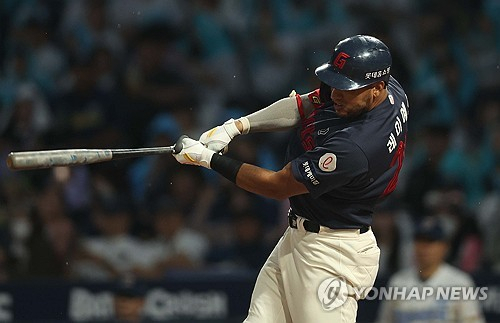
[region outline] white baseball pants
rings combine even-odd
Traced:
[[[298,323],[347,322],[351,323],[356,321],[357,309],[357,301],[365,297],[373,286],[378,270],[380,252],[373,232],[370,230],[362,234],[357,230],[333,230],[322,226],[319,233],[309,233],[299,226],[299,229],[288,228],[274,249],[259,273],[253,292],[248,315],[244,323],[276,323],[289,322]],[[335,294],[338,290],[347,292],[339,296]]]

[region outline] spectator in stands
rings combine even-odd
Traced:
[[[230,231],[232,234],[232,240],[225,244],[213,248],[208,258],[208,262],[215,267],[222,268],[240,270],[251,270],[258,271],[267,258],[272,248],[265,242],[264,235],[263,221],[259,218],[259,214],[248,209],[239,212],[232,217],[232,224]]]
[[[147,208],[155,202],[160,195],[164,194],[170,185],[169,177],[173,176],[176,171],[177,165],[171,158],[163,158],[166,156],[147,156],[133,160],[128,170],[127,175],[133,198],[143,219],[149,216]],[[168,146],[175,142],[182,133],[174,118],[168,113],[158,114],[144,132],[148,136],[147,145],[152,147],[159,146]]]
[[[130,204],[130,200],[124,197],[111,196],[98,201],[99,204],[94,206],[93,215],[97,232],[97,236],[81,236],[79,243],[78,248],[72,261],[72,276],[78,279],[99,280],[107,280],[120,278],[130,273],[134,267],[143,261],[145,253],[143,246],[138,238],[135,237],[130,233],[133,225],[133,210]]]
[[[23,49],[26,61],[26,71],[29,79],[37,85],[45,95],[50,96],[56,94],[60,85],[61,79],[66,71],[67,65],[67,58],[64,52],[57,44],[54,35],[51,31],[49,23],[44,17],[38,16],[41,13],[34,13],[34,15],[21,24],[18,30],[10,35],[11,45]]]
[[[157,202],[153,212],[153,226],[154,234],[153,238],[148,241],[144,242],[144,251],[147,255],[146,260],[134,268],[133,272],[137,277],[146,278],[162,278],[170,270],[190,270],[202,268],[206,254],[209,249],[208,240],[200,233],[186,226],[185,221],[186,216],[177,204],[168,197],[164,197]]]
[[[57,230],[51,231],[43,219],[43,213],[37,200],[41,202],[42,196],[47,198],[56,210],[63,212],[58,198],[51,199],[50,194],[45,195],[49,188],[44,186],[38,191],[20,178],[12,177],[4,184],[3,191],[5,202],[5,219],[2,232],[7,257],[7,267],[10,278],[14,280],[32,278],[63,277],[64,268],[51,239],[57,237]],[[63,218],[63,215],[56,211],[54,218]]]
[[[500,23],[494,17],[498,17],[498,9],[487,10],[486,0],[481,9],[467,15],[469,18],[469,27],[463,28],[461,38],[463,39],[466,50],[467,58],[469,61],[478,84],[479,91],[495,91],[500,85],[500,81],[497,68],[498,64],[498,53],[500,46],[498,42],[500,33]]]
[[[205,183],[200,170],[191,168],[192,169],[172,168],[173,173],[166,178],[166,183],[168,186],[166,189],[167,194],[175,201],[177,205],[182,211],[189,223],[191,219],[192,213],[198,206],[201,190]],[[156,200],[161,199],[161,195],[157,195]]]
[[[146,287],[141,283],[137,281],[132,276],[125,276],[117,282],[113,295],[114,307],[114,312],[116,321],[119,322],[136,323],[143,322],[143,311],[145,303],[145,299]]]
[[[411,235],[411,227],[412,221],[407,213],[392,200],[388,200],[377,207],[373,218],[372,229],[377,239],[378,245],[381,250],[378,275],[386,278],[394,273],[408,264],[408,250],[411,243],[411,238],[406,238]]]
[[[67,262],[73,251],[73,246],[75,229],[69,217],[60,188],[56,182],[45,180],[38,190],[27,185],[12,177],[8,184],[12,185],[7,195],[5,212],[7,216],[5,225],[2,231],[5,248],[8,272],[11,279],[55,278],[66,277]]]
[[[35,227],[40,226],[39,241],[33,241],[30,246],[31,257],[30,270],[35,273],[44,267],[48,266],[53,267],[53,272],[47,275],[55,277],[60,276],[67,277],[68,271],[68,263],[73,252],[76,240],[76,229],[71,219],[65,203],[62,186],[51,178],[48,182],[36,196],[34,214],[34,219]],[[48,261],[45,250],[49,250],[53,255],[53,259]]]
[[[409,177],[412,181],[406,186],[405,197],[408,206],[414,217],[418,217],[425,212],[425,208],[424,197],[427,192],[446,183],[442,170],[444,161],[450,149],[450,134],[451,130],[449,126],[436,124],[431,124],[426,127],[422,137],[421,147],[414,148],[410,161]],[[414,144],[418,145],[421,143],[417,142]],[[427,179],[432,178],[432,180]]]
[[[418,226],[414,235],[414,244],[415,266],[411,268],[402,270],[393,275],[387,286],[394,288],[406,288],[405,296],[388,300],[384,300],[378,314],[378,321],[382,323],[405,322],[468,322],[472,323],[485,322],[477,299],[468,300],[461,294],[460,300],[438,299],[436,289],[446,287],[459,287],[474,288],[474,282],[468,274],[446,263],[445,258],[449,247],[448,236],[438,217],[426,217]],[[433,294],[417,300],[404,300],[412,288],[418,288],[422,295],[422,287],[431,287]]]
[[[144,137],[144,129],[148,129],[155,115],[165,112],[172,112],[177,109],[185,107],[185,101],[195,102],[196,94],[189,89],[189,67],[185,64],[183,57],[179,55],[175,45],[176,32],[167,25],[163,24],[156,24],[142,29],[133,44],[133,51],[130,58],[124,67],[123,82],[123,93],[127,100],[122,108],[122,113],[126,114],[129,122],[130,140],[138,140],[138,144],[143,144],[147,138]]]
[[[492,132],[491,142],[490,146],[492,149],[493,169],[490,173],[489,178],[489,191],[479,203],[477,208],[478,222],[483,233],[485,254],[485,264],[496,272],[500,272],[500,248],[498,247],[500,242],[500,219],[498,215],[500,208],[500,123],[497,121],[490,126],[496,126]],[[496,113],[500,113],[499,109]]]
[[[201,76],[204,78],[203,85],[207,87],[206,90],[222,92],[221,93],[225,100],[232,95],[235,97],[239,96],[241,92],[245,90],[244,76],[242,73],[242,69],[240,57],[235,39],[231,37],[230,31],[219,13],[223,1],[217,0],[198,0],[193,2],[192,9],[193,11],[191,40],[196,49],[197,58],[197,62],[201,63],[199,67],[201,72]]]
[[[52,112],[48,104],[46,99],[40,90],[34,83],[24,83],[17,86],[17,92],[12,106],[6,106],[4,123],[6,128],[2,130],[0,125],[0,130],[3,136],[8,139],[20,150],[34,150],[39,148],[43,141],[43,136],[49,131],[52,124]]]
[[[112,55],[118,58],[123,57],[125,53],[125,45],[120,33],[120,29],[115,25],[111,25],[109,5],[109,1],[95,0],[87,1],[73,1],[66,4],[61,24],[61,32],[66,50],[72,59],[88,59],[97,48],[103,47],[112,52]]]
[[[107,92],[105,88],[100,88],[97,82],[101,72],[96,60],[91,58],[72,61],[64,86],[59,92],[53,101],[53,109],[55,117],[54,124],[55,132],[52,140],[63,143],[67,146],[90,147],[105,147],[115,143],[111,140],[115,137],[109,138],[110,129],[114,129],[117,124],[117,100],[113,92]]]
[[[478,220],[481,229],[484,234],[483,238],[484,240],[484,264],[486,268],[491,269],[496,273],[500,273],[500,218],[497,216],[500,209],[500,157],[498,157],[497,168],[495,175],[496,179],[496,188],[486,195],[484,199],[481,202],[478,208]]]
[[[29,182],[15,176],[6,176],[1,180],[0,192],[0,196],[2,203],[0,203],[1,216],[2,220],[0,223],[1,232],[0,233],[2,247],[6,254],[6,266],[7,274],[10,279],[23,276],[26,270],[26,264],[29,259],[29,254],[27,244],[33,231],[33,223],[30,211],[34,196],[34,192]]]
[[[442,222],[448,238],[449,246],[446,261],[464,271],[470,273],[472,273],[479,269],[482,263],[483,249],[483,235],[480,229],[477,221],[476,214],[469,210],[466,204],[466,195],[464,191],[456,187],[440,187],[427,193],[424,198],[427,212],[434,215]]]

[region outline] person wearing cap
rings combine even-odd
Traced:
[[[144,262],[148,255],[142,242],[131,233],[133,223],[134,209],[128,197],[119,194],[108,196],[97,196],[93,204],[91,213],[92,221],[95,226],[95,234],[78,237],[74,257],[70,263],[71,278],[99,281],[103,281],[115,279],[129,275],[136,266]]]
[[[482,297],[486,297],[486,290],[476,288],[472,279],[468,274],[446,263],[445,259],[449,248],[449,238],[439,217],[428,216],[421,221],[414,232],[414,251],[415,263],[413,267],[396,272],[388,281],[388,288],[404,290],[405,294],[391,293],[399,296],[383,300],[378,313],[378,322],[382,323],[403,322],[466,322],[474,323],[485,322],[478,300]],[[412,289],[416,289],[411,298],[410,295]],[[452,288],[460,291],[451,293]],[[477,297],[469,297],[474,294]]]
[[[356,35],[338,42],[329,61],[315,70],[320,88],[304,94],[293,93],[269,106],[236,120],[230,119],[223,124],[203,133],[197,141],[188,137],[181,140],[182,150],[174,156],[179,163],[201,166],[212,169],[247,191],[278,200],[289,199],[290,207],[288,214],[289,226],[259,273],[254,289],[246,322],[356,322],[357,301],[365,297],[377,276],[380,251],[371,227],[375,205],[394,191],[403,162],[409,113],[408,99],[402,87],[391,74],[392,58],[388,47],[379,39],[366,35]],[[288,130],[292,132],[285,157],[285,165],[280,171],[273,171],[233,159],[223,155],[228,145],[237,135],[260,132],[270,132]],[[364,292],[355,292],[362,287]]]

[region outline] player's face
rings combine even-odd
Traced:
[[[436,266],[443,262],[447,252],[448,246],[446,242],[442,241],[435,241],[421,240],[417,239],[414,246],[415,250],[416,262],[419,268],[423,269]]]
[[[383,83],[381,82],[374,85],[373,84],[359,89],[351,90],[340,90],[333,88],[331,90],[331,98],[334,103],[334,108],[340,117],[355,117],[374,108],[379,103],[378,100],[383,88]]]

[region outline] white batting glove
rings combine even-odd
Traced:
[[[205,132],[200,136],[199,141],[212,151],[217,152],[221,152],[226,153],[228,145],[234,137],[241,134],[241,133],[236,126],[235,120],[231,118],[232,119],[227,120],[224,124],[211,129]]]
[[[215,152],[207,148],[200,142],[190,138],[186,136],[181,142],[183,147],[181,151],[177,154],[172,154],[179,163],[184,164],[202,166],[206,168],[210,169],[210,164],[212,157],[215,153]]]

